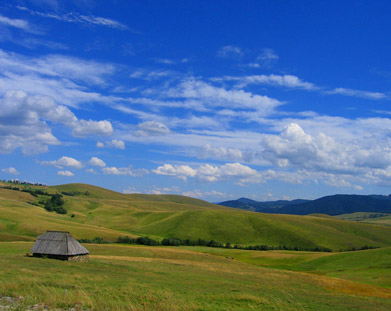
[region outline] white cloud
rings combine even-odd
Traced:
[[[196,170],[187,165],[177,165],[165,164],[162,166],[160,166],[156,169],[152,171],[154,173],[160,175],[165,175],[172,176],[185,180],[189,177],[194,177],[196,174]]]
[[[334,172],[356,174],[369,169],[388,169],[391,165],[391,140],[388,139],[380,144],[376,137],[366,138],[357,140],[357,137],[351,138],[342,136],[340,131],[339,136],[332,137],[320,132],[316,135],[311,135],[307,133],[296,123],[291,123],[285,127],[279,135],[265,135],[261,142],[262,150],[260,156],[281,167],[287,167],[291,166],[308,169],[315,171]]]
[[[67,171],[59,171],[58,170],[57,175],[62,176],[70,177],[74,176],[74,173],[71,172],[66,170]]]
[[[255,94],[241,90],[228,90],[224,88],[214,86],[205,82],[192,78],[182,81],[176,88],[172,88],[167,91],[167,96],[177,98],[184,98],[187,100],[184,104],[195,110],[207,112],[212,108],[235,109],[235,113],[240,113],[240,111],[256,111],[258,115],[267,115],[273,112],[276,107],[282,105],[282,102],[269,97]]]
[[[156,187],[151,190],[148,190],[147,193],[150,194],[154,194],[158,195],[163,194],[179,194],[181,190],[180,189],[180,188],[176,186],[171,186],[173,187]]]
[[[31,154],[44,152],[48,152],[48,146],[61,144],[52,133],[50,126],[46,121],[62,124],[71,129],[73,134],[78,136],[87,135],[110,135],[113,131],[110,121],[104,121],[80,120],[66,107],[61,105],[57,105],[51,97],[38,95],[32,96],[21,90],[17,91],[7,91],[0,101],[1,108],[0,113],[0,136],[2,139],[0,142],[0,153],[8,153],[17,148],[21,148],[24,154]]]
[[[104,136],[108,136],[113,134],[113,128],[110,122],[106,120],[102,121],[84,120],[80,120],[73,129],[72,134],[76,136],[84,136],[91,135]]]
[[[338,94],[348,96],[358,97],[363,98],[375,100],[378,100],[387,98],[387,95],[383,93],[379,92],[374,92],[357,90],[353,89],[345,88],[336,88],[325,93],[330,94]]]
[[[85,170],[87,173],[93,174],[97,174],[97,173],[94,169],[90,168]]]
[[[121,192],[125,193],[123,194],[128,194],[139,193],[141,193],[136,190],[136,187],[129,187]]]
[[[15,53],[11,53],[0,50],[0,71],[2,74],[0,77],[0,93],[5,93],[11,89],[21,89],[31,94],[37,95],[41,94],[53,98],[56,102],[67,106],[76,107],[83,103],[102,103],[108,105],[120,99],[112,96],[104,96],[96,92],[96,87],[93,92],[86,86],[95,85],[102,87],[106,87],[108,78],[116,72],[117,68],[111,64],[94,62],[66,56],[56,55],[51,55],[40,57],[26,57]]]
[[[4,98],[0,99],[0,153],[9,153],[17,148],[21,148],[24,154],[33,154],[47,151],[49,145],[56,145],[60,143],[53,135],[50,128],[40,117],[55,118],[53,119],[61,118],[61,113],[65,118],[64,111],[55,111],[47,108],[52,105],[46,98],[38,97],[28,97],[24,92],[18,91],[8,91]]]
[[[104,142],[97,142],[96,145],[99,148],[105,148],[103,147],[110,148],[114,148],[123,150],[125,149],[125,145],[124,141],[120,140],[110,140],[112,141],[107,141],[103,143]]]
[[[215,158],[221,160],[222,160],[235,161],[233,160],[239,161],[243,159],[243,153],[241,150],[232,148],[218,147],[211,146],[210,144],[206,144],[206,145],[198,149],[197,156],[200,158]]]
[[[41,164],[46,165],[54,166],[61,169],[64,167],[70,167],[75,169],[79,169],[82,168],[82,163],[79,161],[71,157],[63,156],[57,160],[49,161],[42,161]]]
[[[21,174],[13,167],[10,167],[8,168],[2,169],[2,172],[12,175],[17,175]]]
[[[235,180],[239,183],[245,183],[251,180],[255,181],[254,177],[255,178],[259,178],[260,176],[257,171],[239,163],[229,163],[219,166],[209,165],[211,164],[205,164],[195,168],[193,168],[187,165],[179,165],[165,164],[152,171],[154,173],[160,175],[172,176],[186,181],[188,177],[195,177],[202,181],[212,182],[216,181],[229,180]],[[260,180],[256,181],[260,183]]]
[[[220,48],[217,52],[217,56],[221,58],[230,58],[234,59],[239,58],[243,55],[243,53],[240,47],[228,45]]]
[[[85,60],[78,58],[61,55],[49,55],[41,57],[33,58],[26,57],[15,53],[10,53],[0,50],[0,65],[2,70],[16,74],[30,75],[30,76],[34,74],[46,76],[52,78],[63,78],[75,81],[81,81],[85,83],[96,85],[106,85],[105,77],[116,72],[117,68],[113,65],[108,63],[99,63],[95,61]],[[66,85],[73,87],[69,81],[61,81]]]
[[[93,166],[100,167],[105,167],[106,165],[106,163],[102,160],[96,157],[91,157],[91,158],[88,163],[89,164]]]
[[[102,168],[102,173],[108,175],[119,175],[136,176],[140,176],[148,173],[149,172],[145,169],[133,169],[132,165],[128,167],[119,167],[121,168],[113,167],[106,167]]]
[[[139,130],[135,132],[136,137],[137,136],[159,136],[164,135],[170,133],[170,129],[165,125],[159,122],[155,121],[147,121],[139,124],[138,125]]]

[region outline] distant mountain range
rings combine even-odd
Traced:
[[[237,200],[233,200],[217,203],[220,205],[265,213],[282,214],[290,214],[299,215],[318,214],[337,215],[358,212],[374,212],[391,213],[391,195],[387,196],[383,195],[347,195],[340,194],[336,195],[327,196],[314,200],[307,200],[299,199],[288,201],[290,200],[284,200],[260,202],[245,198],[241,198]]]

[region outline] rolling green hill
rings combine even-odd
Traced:
[[[148,236],[158,239],[174,237],[195,240],[199,238],[221,242],[229,242],[233,244],[252,245],[261,244],[273,246],[284,245],[292,247],[313,248],[318,246],[339,250],[358,248],[365,246],[382,247],[391,245],[391,228],[387,227],[323,217],[313,216],[263,214],[216,205],[204,201],[176,195],[158,195],[124,194],[85,184],[70,184],[50,187],[39,187],[50,193],[63,193],[64,204],[67,214],[62,215],[46,211],[42,202],[49,197],[44,195],[33,196],[26,192],[0,188],[0,240],[13,240],[32,239],[46,230],[68,230],[77,238],[92,238],[97,236],[114,241],[120,236]]]

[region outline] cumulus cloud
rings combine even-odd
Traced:
[[[28,97],[27,94],[21,91],[10,91],[5,94],[4,98],[0,99],[0,153],[9,153],[17,148],[21,148],[24,154],[33,154],[47,151],[49,145],[56,145],[60,143],[52,133],[51,129],[41,118],[51,118],[56,119],[65,118],[66,111],[49,109],[49,106],[52,107],[50,101],[42,97]]]
[[[260,176],[257,171],[247,166],[243,165],[239,163],[229,163],[220,166],[207,164],[194,168],[187,165],[179,165],[165,164],[152,171],[154,173],[159,175],[163,175],[172,176],[181,179],[185,181],[190,177],[196,177],[198,180],[203,181],[211,182],[225,180],[235,180],[239,183],[245,183],[251,181],[249,180],[255,181],[255,178],[259,178]]]
[[[13,167],[8,167],[10,168],[6,168],[2,169],[2,172],[12,175],[19,175],[20,173]]]
[[[125,142],[121,140],[110,140],[112,141],[101,142],[97,142],[96,145],[99,148],[113,148],[120,149],[124,150],[125,148]]]
[[[100,167],[105,167],[106,165],[106,163],[102,160],[96,157],[91,157],[91,158],[88,163],[89,164],[93,166]]]
[[[73,175],[75,174],[70,171],[64,170],[66,171],[59,171],[58,170],[57,175],[62,176],[70,177],[75,176]]]
[[[113,134],[113,128],[110,122],[106,120],[102,121],[84,120],[80,120],[74,127],[72,133],[73,135],[78,136],[96,135],[99,136],[109,136]]]
[[[187,165],[177,165],[165,164],[162,166],[160,166],[156,169],[152,171],[154,173],[160,175],[165,175],[172,176],[185,180],[189,177],[194,177],[196,174],[196,170]]]
[[[138,124],[138,126],[139,130],[136,131],[134,135],[137,136],[159,136],[164,135],[170,133],[170,129],[165,125],[159,122],[155,121],[148,121]]]
[[[82,168],[82,163],[79,161],[71,157],[63,156],[57,160],[49,161],[42,161],[41,164],[46,165],[54,166],[61,169],[65,167],[70,167],[75,169],[79,169]]]
[[[353,141],[342,137],[331,137],[321,132],[316,135],[311,135],[307,133],[296,123],[291,123],[285,127],[279,135],[265,135],[261,142],[261,145],[263,149],[260,155],[280,167],[294,167],[303,168],[315,171],[332,172],[355,174],[371,169],[388,169],[391,165],[391,142],[389,139],[381,144],[371,139]]]
[[[78,136],[93,135],[110,135],[113,131],[110,121],[104,121],[80,120],[66,107],[61,105],[57,105],[51,97],[38,95],[32,96],[21,90],[12,90],[6,92],[5,96],[0,100],[0,104],[2,108],[0,111],[0,138],[1,136],[0,149],[0,153],[8,153],[20,147],[24,154],[31,154],[44,152],[48,152],[48,146],[61,144],[58,140],[52,133],[50,126],[46,121],[62,124],[71,129],[73,134]]]

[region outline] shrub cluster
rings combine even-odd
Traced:
[[[39,195],[43,195],[50,196],[52,195],[43,190],[39,189],[38,189],[25,188],[20,191],[25,192],[26,192],[31,194],[32,196],[37,197]]]
[[[372,246],[365,245],[359,248],[354,247],[347,249],[343,249],[345,250],[340,249],[340,252],[347,251],[356,251],[360,250],[375,249],[380,247]]]
[[[54,211],[59,214],[66,214],[67,212],[67,210],[63,207],[64,201],[61,194],[55,194],[51,196],[51,199],[47,200],[44,207],[47,211]]]
[[[1,188],[11,190],[19,191],[19,187],[5,186]]]

